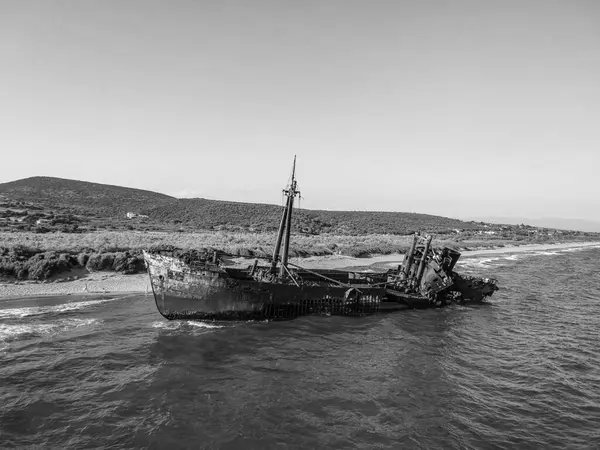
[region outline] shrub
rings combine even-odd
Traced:
[[[42,250],[38,248],[34,248],[20,244],[14,246],[8,252],[8,256],[13,258],[20,259],[28,259],[33,256],[37,254],[42,252]]]
[[[120,252],[115,255],[114,260],[112,265],[112,269],[118,272],[119,272],[123,271],[127,269],[127,262],[129,258],[129,253],[127,252]]]
[[[25,265],[17,274],[18,277],[20,272],[22,277],[27,272],[29,279],[41,280],[50,278],[52,275],[69,270],[72,266],[72,260],[68,254],[58,254],[54,252],[46,252],[44,253],[35,255],[28,260]]]
[[[93,271],[110,270],[114,262],[115,257],[114,253],[97,253],[90,256],[87,262],[86,267],[89,271]]]
[[[29,272],[27,267],[21,266],[17,268],[16,273],[16,277],[21,280],[24,280],[29,278]]]
[[[128,252],[122,252],[115,255],[113,266],[112,265],[113,270],[126,274],[132,274],[141,272],[145,271],[145,267],[143,259],[140,256],[132,255]]]
[[[88,263],[89,257],[90,255],[86,253],[79,253],[77,256],[77,261],[78,265],[82,267],[86,267],[87,261]]]
[[[12,276],[16,275],[16,270],[18,270],[18,264],[14,261],[12,261],[8,259],[3,258],[0,262],[0,274],[2,274],[8,276]]]

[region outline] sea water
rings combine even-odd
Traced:
[[[600,448],[600,247],[473,256],[462,259],[457,269],[463,273],[497,277],[501,289],[484,305],[426,310],[409,310],[363,317],[306,317],[284,322],[207,323],[190,321],[167,321],[158,314],[151,295],[79,297],[71,296],[0,301],[0,448],[204,448],[243,449],[295,448],[299,449],[448,448],[562,448],[577,449]]]

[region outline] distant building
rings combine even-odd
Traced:
[[[148,218],[149,216],[147,215],[139,214],[131,212],[127,212],[126,214],[126,218],[131,219],[138,217],[136,218]]]

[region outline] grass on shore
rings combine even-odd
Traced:
[[[89,270],[112,270],[125,273],[136,273],[144,270],[141,250],[164,247],[203,252],[217,250],[232,255],[251,257],[267,257],[271,255],[276,239],[276,232],[247,233],[220,231],[202,231],[191,233],[148,232],[130,231],[105,231],[99,232],[71,234],[63,233],[0,232],[0,275],[11,278],[43,280],[75,268],[85,268]],[[322,234],[318,235],[293,235],[289,255],[301,257],[335,254],[361,257],[376,254],[406,253],[412,241],[412,236],[401,236],[389,234],[371,234],[360,236]],[[458,250],[533,243],[513,240],[467,240],[459,242],[447,236],[440,236],[433,241],[434,247],[450,247]]]
[[[117,252],[122,251],[141,252],[141,250],[159,246],[170,246],[182,249],[197,250],[219,250],[229,254],[247,256],[270,254],[276,241],[276,232],[249,233],[218,231],[210,231],[185,233],[119,231],[107,231],[103,232],[71,234],[65,233],[53,233],[39,234],[27,232],[0,233],[0,246],[10,249],[22,246],[38,252],[50,251],[75,253],[86,252]],[[295,256],[323,255],[332,253],[359,256],[375,253],[389,253],[406,251],[412,236],[404,236],[376,234],[360,236],[325,235],[296,235],[292,236],[291,253]]]

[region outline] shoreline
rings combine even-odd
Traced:
[[[54,281],[45,282],[27,281],[12,283],[0,282],[0,300],[20,298],[78,295],[121,294],[146,293],[152,291],[147,273],[125,275],[113,272],[92,272],[85,276],[72,281],[64,281],[60,282]]]
[[[581,242],[571,242],[547,244],[542,243],[536,244],[526,244],[518,246],[509,246],[490,249],[480,249],[470,250],[462,252],[462,256],[473,256],[481,254],[517,253],[529,251],[552,249],[559,249],[576,248],[600,246],[600,241],[585,241]]]
[[[290,262],[300,265],[305,268],[312,269],[317,267],[327,269],[346,269],[360,267],[376,266],[380,267],[385,266],[391,266],[395,264],[399,264],[403,261],[404,255],[397,253],[382,255],[375,255],[365,258],[337,255],[315,256],[303,258],[290,258]],[[600,241],[589,241],[587,242],[557,243],[549,244],[527,244],[520,246],[510,246],[490,248],[484,248],[462,251],[461,258],[490,254],[519,253],[530,251],[573,248],[589,247],[600,246]]]
[[[75,295],[121,294],[150,293],[152,290],[147,273],[125,275],[113,272],[92,272],[74,280],[66,281],[48,280],[44,282],[30,281],[22,281],[12,282],[0,281],[0,300],[36,297],[64,296]],[[320,268],[325,269],[385,269],[401,263],[404,255],[397,253],[383,255],[375,255],[363,258],[339,255],[314,256],[303,258],[290,258],[290,262],[308,269]],[[554,250],[591,247],[600,247],[600,242],[585,242],[562,243],[548,244],[528,244],[521,246],[516,246],[469,250],[462,252],[461,258],[483,255],[511,253],[520,253],[539,250]],[[238,262],[251,260],[240,258]]]

